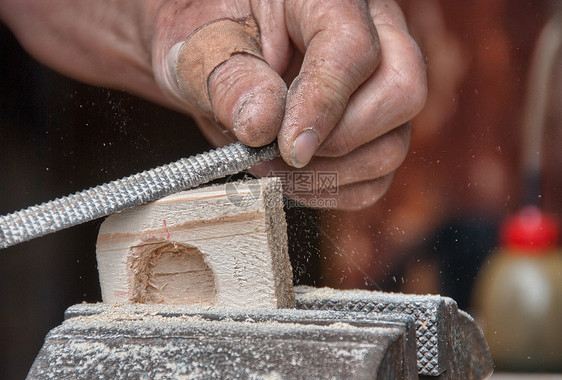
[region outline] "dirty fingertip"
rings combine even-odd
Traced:
[[[242,97],[233,111],[232,123],[235,134],[239,140],[251,146],[261,146],[272,142],[276,137],[282,122],[285,103],[286,88],[283,82],[282,87],[275,84],[264,90],[257,89]]]

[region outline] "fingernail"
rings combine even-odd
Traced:
[[[293,166],[297,168],[301,168],[305,166],[310,161],[317,149],[319,144],[319,140],[317,135],[312,127],[309,127],[301,132],[294,142],[293,147],[292,156],[292,160]]]
[[[179,52],[183,46],[184,42],[179,42],[172,47],[168,53],[166,57],[166,64],[162,66],[163,72],[161,79],[164,83],[166,88],[180,101],[185,102],[185,100],[181,94],[181,91],[178,83],[177,72],[177,63]]]

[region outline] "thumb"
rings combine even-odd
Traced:
[[[287,86],[278,73],[269,66],[262,56],[259,30],[253,16],[242,20],[221,19],[210,22],[197,29],[184,41],[171,50],[170,55],[176,82],[182,96],[206,116],[212,116],[224,126],[232,131],[240,141],[251,146],[265,145],[275,139],[283,119]]]

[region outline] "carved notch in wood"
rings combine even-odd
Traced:
[[[132,248],[131,254],[128,258],[128,267],[132,269],[129,278],[132,282],[130,286],[133,292],[131,301],[141,303],[194,304],[212,306],[215,300],[216,292],[213,272],[206,263],[202,254],[196,247],[169,241],[151,242]]]

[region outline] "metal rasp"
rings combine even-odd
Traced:
[[[235,174],[252,166],[279,156],[279,152],[276,142],[260,148],[252,148],[238,142],[227,146],[186,158],[86,190],[6,215],[0,217],[0,249],[8,247],[38,237],[121,211],[128,208],[146,203],[174,193],[194,187],[225,176]]]

